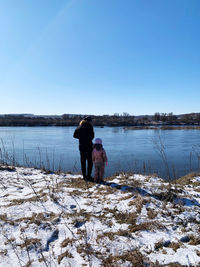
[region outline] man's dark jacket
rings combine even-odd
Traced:
[[[91,150],[93,145],[92,140],[94,137],[94,132],[93,127],[90,122],[86,121],[82,121],[82,124],[78,126],[74,132],[73,138],[79,139],[79,147],[80,151],[89,151]]]

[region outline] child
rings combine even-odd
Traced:
[[[96,138],[95,141],[92,154],[92,160],[95,168],[94,181],[97,182],[103,182],[103,180],[105,164],[105,162],[107,166],[107,156],[105,151],[102,145],[102,140],[100,138]]]

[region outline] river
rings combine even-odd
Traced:
[[[190,172],[194,171],[198,172],[200,165],[200,143],[199,145],[200,130],[126,130],[122,127],[94,127],[95,137],[100,137],[103,141],[103,145],[107,153],[108,159],[108,165],[105,170],[105,176],[109,176],[121,172],[129,172],[151,174],[155,173],[164,178],[176,178],[184,175]],[[32,166],[41,167],[44,165],[54,171],[59,169],[76,173],[80,172],[80,162],[78,146],[78,140],[73,138],[73,133],[76,127],[0,127],[0,132],[1,162],[6,159],[11,164],[17,164],[25,166]]]

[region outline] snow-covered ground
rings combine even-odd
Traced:
[[[183,182],[173,185],[169,190],[169,185],[160,178],[140,175],[133,175],[123,174],[109,178],[104,184],[87,183],[83,181],[80,175],[62,174],[48,174],[40,170],[28,168],[21,168],[0,167],[0,266],[27,266],[116,266],[200,266],[200,176],[188,178],[189,183]]]

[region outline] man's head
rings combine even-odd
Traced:
[[[79,125],[90,124],[91,124],[92,120],[93,119],[89,116],[84,117],[80,122]]]
[[[92,122],[92,120],[91,116],[87,116],[82,119],[89,122]]]

